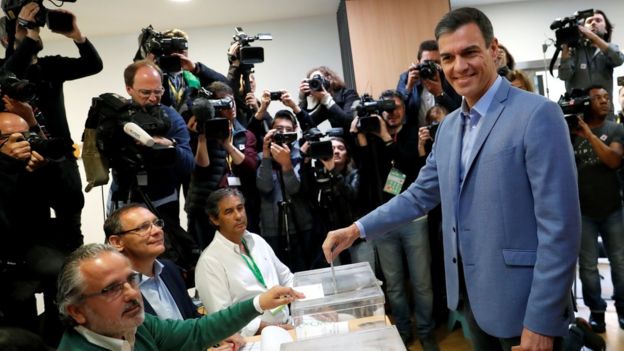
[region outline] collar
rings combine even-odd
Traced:
[[[467,119],[470,120],[473,125],[477,123],[480,117],[484,116],[487,112],[491,104],[498,89],[502,83],[502,77],[498,76],[495,81],[486,92],[476,103],[471,109],[468,105],[465,98],[462,99],[460,114],[465,123]],[[475,115],[478,116],[475,120],[471,120]]]
[[[141,274],[141,280],[139,284],[139,285],[143,285],[143,284],[151,279],[154,279],[159,278],[164,266],[162,263],[157,260],[155,260],[153,266],[153,273],[154,273],[152,277],[146,276],[148,275]]]
[[[114,338],[102,335],[94,332],[82,326],[77,326],[73,328],[88,341],[92,344],[102,347],[108,350],[115,351],[132,351],[134,347],[135,339],[135,335],[136,331],[127,336],[125,340]]]
[[[241,254],[240,245],[229,240],[224,236],[218,230],[215,232],[215,236],[214,240],[217,240],[217,242],[238,254]],[[246,244],[249,250],[252,251],[255,244],[252,236],[250,232],[246,230],[244,234],[243,233],[243,238],[246,242]]]

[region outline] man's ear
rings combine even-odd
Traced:
[[[489,47],[490,51],[490,53],[495,60],[498,54],[499,43],[498,42],[497,38],[494,37]]]
[[[116,248],[118,251],[122,252],[124,248],[124,243],[122,237],[118,235],[111,235],[108,239],[108,243],[112,246]]]
[[[219,227],[218,218],[213,217],[215,216],[209,215],[208,216],[210,221],[213,225],[214,226],[217,228]]]
[[[131,95],[132,87],[126,86],[126,92],[129,94],[127,95]]]
[[[71,304],[67,306],[67,313],[71,318],[75,320],[77,324],[82,325],[86,324],[87,320],[86,315],[84,312],[84,308],[74,304]]]

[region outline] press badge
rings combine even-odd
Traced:
[[[230,187],[237,186],[241,186],[241,182],[239,177],[232,176],[228,176],[227,179],[228,184]]]
[[[387,179],[383,191],[393,195],[398,195],[401,191],[401,190],[407,176],[396,168],[392,168],[389,174]]]

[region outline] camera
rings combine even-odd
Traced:
[[[328,90],[330,86],[330,81],[325,78],[319,74],[315,74],[311,78],[307,80],[310,90],[315,91],[322,91],[323,89]]]
[[[558,105],[560,106],[564,114],[565,119],[571,132],[579,129],[578,116],[584,116],[589,109],[591,102],[591,98],[588,96],[579,96],[572,94],[564,93],[566,94],[562,95],[558,101]]]
[[[36,86],[27,80],[22,80],[17,78],[16,75],[8,71],[0,71],[0,95],[6,95],[11,98],[21,102],[30,102],[35,100],[36,96]],[[4,102],[0,100],[0,110],[5,111]]]
[[[338,137],[343,135],[343,128],[330,128],[327,132],[323,133],[317,128],[311,128],[303,134],[303,140],[309,142],[309,147],[307,152],[307,156],[311,158],[318,159],[330,159],[333,155],[333,148],[331,140],[325,140],[321,141],[322,138]]]
[[[55,10],[48,10],[43,5],[43,0],[8,0],[3,2],[2,8],[10,20],[17,20],[20,25],[26,28],[35,28],[47,25],[50,30],[63,33],[69,32],[73,30],[73,16],[70,14]],[[18,18],[19,13],[23,6],[31,2],[35,2],[39,4],[39,10],[35,17],[33,22],[24,21]],[[76,2],[76,0],[58,0],[62,3],[69,2]]]
[[[236,42],[240,43],[239,59],[242,64],[249,64],[251,65],[264,62],[264,49],[257,46],[255,47],[248,45],[252,42],[256,40],[266,41],[267,40],[272,40],[272,35],[269,33],[259,33],[256,35],[251,36],[246,34],[241,27],[235,27],[235,34],[233,37],[233,41],[232,43]]]
[[[435,135],[437,132],[439,125],[439,123],[433,123],[431,124],[426,126],[426,127],[428,130],[432,141],[436,140],[435,139]]]
[[[151,25],[142,29],[139,39],[140,44],[139,51],[136,55],[142,58],[146,57],[149,53],[153,54],[157,65],[166,73],[177,72],[182,71],[180,57],[172,54],[181,52],[188,49],[188,43],[186,39],[182,37],[172,37],[164,36],[162,33],[155,31]]]
[[[581,35],[576,25],[583,25],[583,21],[587,18],[593,16],[595,10],[591,9],[575,12],[572,16],[556,19],[550,26],[550,30],[555,30],[556,44],[558,46],[565,44],[571,47],[577,47],[581,40]]]
[[[272,141],[280,146],[286,144],[286,145],[290,145],[291,144],[297,140],[298,136],[296,132],[278,132],[280,133],[275,133],[272,138]]]
[[[270,100],[274,101],[278,101],[280,100],[282,96],[282,92],[280,91],[272,91],[274,92],[270,92]]]
[[[72,142],[70,140],[62,138],[54,138],[44,139],[34,133],[30,133],[26,139],[29,143],[32,150],[37,152],[46,159],[56,160],[60,160],[66,156],[71,155],[74,150]]]
[[[228,118],[216,117],[216,112],[221,110],[234,108],[234,104],[232,98],[228,96],[222,99],[211,99],[212,93],[204,88],[201,88],[191,93],[192,105],[192,111],[197,120],[197,131],[204,134],[209,139],[222,140],[228,138],[230,131],[230,124]]]
[[[359,118],[357,128],[361,132],[365,133],[374,132],[379,132],[380,128],[380,119],[373,115],[381,115],[383,111],[390,112],[396,108],[396,104],[394,100],[390,99],[385,99],[375,100],[368,94],[363,94],[359,104],[356,105],[352,110],[354,110]]]
[[[93,98],[86,124],[84,125],[96,127],[96,144],[99,151],[118,174],[135,175],[140,171],[152,169],[156,170],[172,166],[175,162],[176,154],[175,147],[166,147],[159,144],[148,146],[139,143],[125,131],[124,125],[132,123],[150,136],[166,135],[171,126],[171,121],[160,107],[150,105],[142,107],[133,103],[121,96],[113,93],[106,93]]]
[[[421,79],[434,80],[438,71],[438,68],[435,62],[431,60],[426,60],[414,66],[416,67],[414,68],[419,71],[419,75]]]
[[[624,87],[624,76],[619,76],[621,77],[617,77],[617,85],[623,87]]]

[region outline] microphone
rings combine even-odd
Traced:
[[[154,139],[143,129],[135,123],[129,122],[124,124],[123,129],[125,133],[133,138],[143,145],[150,147],[152,147],[155,143]]]

